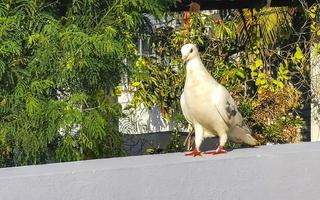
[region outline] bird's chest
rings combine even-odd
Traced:
[[[206,76],[202,75],[196,75],[198,76],[192,75],[194,76],[188,76],[185,83],[184,92],[186,93],[187,99],[191,100],[192,101],[194,99],[199,99],[203,100],[207,99],[210,94],[212,93],[212,84],[210,79],[204,77]]]
[[[184,94],[185,106],[191,116],[197,121],[202,117],[206,118],[206,116],[213,115],[216,113],[216,109],[215,102],[213,96],[215,95],[216,85],[214,81],[211,76],[209,76],[206,72],[199,70],[200,71],[193,70],[189,70],[187,74],[184,90]]]
[[[192,95],[196,95],[199,97],[200,97],[209,92],[209,89],[210,91],[212,87],[210,87],[212,84],[210,79],[206,78],[205,77],[205,76],[201,74],[196,76],[192,74],[193,75],[188,76],[185,83],[184,90],[185,91],[189,94]]]
[[[202,84],[197,84],[199,85],[192,85],[194,86],[188,88],[187,85],[184,91],[185,95],[185,99],[187,107],[194,112],[198,114],[202,113],[207,112],[211,109],[208,108],[212,107],[212,103],[211,98],[212,92],[209,88]]]

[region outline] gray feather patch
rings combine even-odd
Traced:
[[[227,103],[226,110],[227,114],[228,112],[228,118],[230,119],[236,115],[237,113],[237,111],[235,107],[231,105],[229,101]]]

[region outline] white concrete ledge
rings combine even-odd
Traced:
[[[300,200],[304,199],[313,200],[319,200],[320,182],[320,143],[301,143],[303,144],[268,146],[256,148],[240,149],[232,151],[224,155],[195,157],[186,157],[181,153],[129,157],[54,164],[0,169],[0,200],[7,200],[109,200],[152,200],[156,199],[167,200],[177,200],[181,199],[188,200],[219,200],[232,200],[239,199],[248,200],[252,199],[257,200]]]

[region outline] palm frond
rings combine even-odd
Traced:
[[[277,38],[282,38],[277,35],[284,33],[284,31],[288,33],[292,29],[291,24],[292,16],[288,12],[288,7],[282,8],[277,8],[265,7],[260,10],[252,9],[245,9],[240,11],[236,17],[236,20],[238,24],[238,28],[239,38],[243,43],[247,43],[251,41],[256,41],[257,39],[261,41],[261,44],[268,46],[275,44],[277,42]]]

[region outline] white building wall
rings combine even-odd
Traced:
[[[145,133],[156,132],[171,131],[174,127],[174,122],[167,123],[165,119],[161,116],[159,107],[155,107],[152,109],[145,109],[142,105],[136,109],[132,109],[128,110],[126,108],[132,100],[133,96],[133,92],[127,90],[123,86],[122,95],[118,97],[118,102],[122,105],[123,113],[127,116],[119,119],[119,131],[125,134],[140,134]]]

